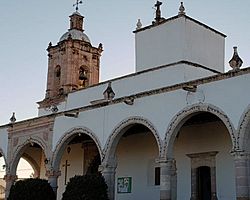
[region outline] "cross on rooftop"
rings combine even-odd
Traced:
[[[155,18],[156,22],[159,22],[161,19],[161,12],[160,7],[162,4],[162,2],[158,1],[157,1],[155,5],[156,9],[156,17]]]
[[[72,7],[76,7],[76,11],[78,11],[79,7],[80,6],[78,5],[83,3],[82,0],[76,0],[76,3],[72,5],[74,6]]]

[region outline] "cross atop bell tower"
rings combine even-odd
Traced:
[[[79,8],[79,4],[82,4],[83,3],[82,0],[77,0],[75,4],[73,4],[73,7],[76,7],[76,12],[77,12]]]

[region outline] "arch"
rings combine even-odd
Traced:
[[[1,147],[0,150],[0,154],[3,158],[6,166],[7,166],[7,161],[6,156],[3,151]]]
[[[64,151],[69,142],[78,134],[85,134],[89,136],[95,143],[98,149],[100,157],[101,157],[102,159],[103,155],[100,143],[98,139],[94,133],[89,129],[85,127],[75,127],[69,130],[64,134],[63,135],[57,143],[57,144],[53,153],[52,160],[52,167],[53,169],[58,171],[59,169],[60,162]]]
[[[16,173],[17,166],[20,159],[24,153],[27,146],[33,143],[34,144],[36,144],[41,147],[41,148],[44,153],[46,158],[49,158],[49,155],[47,146],[42,139],[38,138],[30,138],[26,140],[22,144],[18,145],[14,152],[13,152],[11,161],[10,161],[8,169],[8,173],[15,175]]]
[[[164,142],[163,157],[167,158],[168,157],[172,158],[172,151],[175,139],[177,135],[179,130],[188,119],[200,112],[208,112],[215,115],[216,116],[223,122],[227,129],[230,135],[233,148],[231,149],[235,149],[237,146],[236,144],[235,129],[233,125],[227,115],[219,108],[213,105],[209,104],[198,103],[187,107],[182,110],[175,115],[172,119],[168,126],[165,137]]]
[[[57,65],[55,68],[55,77],[60,80],[61,76],[61,69],[60,65]]]
[[[30,156],[28,154],[24,153],[23,152],[22,158],[28,162],[31,166],[34,171],[35,178],[39,177],[40,175],[40,168],[36,161]]]
[[[133,125],[135,124],[139,124],[143,125],[149,129],[151,131],[155,138],[158,146],[159,156],[161,155],[162,147],[162,142],[159,136],[158,132],[152,123],[148,120],[142,117],[136,116],[134,116],[126,119],[120,122],[113,130],[106,143],[104,151],[104,158],[105,162],[108,162],[111,157],[114,156],[116,148],[120,139],[125,132]]]
[[[246,150],[247,140],[250,135],[247,134],[247,131],[250,127],[250,105],[248,105],[241,116],[238,126],[237,137],[237,150]]]

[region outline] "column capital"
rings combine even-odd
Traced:
[[[250,153],[246,152],[242,150],[233,150],[235,151],[231,151],[231,155],[236,159],[246,159],[250,157]]]
[[[13,181],[13,182],[17,180],[18,178],[18,176],[17,175],[7,174],[4,176],[4,180],[7,182],[8,181]]]
[[[47,170],[45,176],[49,178],[53,177],[58,178],[60,175],[61,177],[61,171]]]

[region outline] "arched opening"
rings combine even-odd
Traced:
[[[88,86],[88,78],[89,80],[88,75],[89,77],[87,67],[85,67],[81,66],[79,69],[79,79],[78,77],[79,82],[79,86],[80,88],[84,88],[84,87]]]
[[[0,152],[0,200],[4,200],[5,196],[5,193],[6,183],[4,179],[4,177],[6,173],[6,165],[4,157]]]
[[[111,145],[111,149],[109,157],[111,159],[110,162],[115,162],[117,166],[115,174],[115,199],[142,199],[146,200],[159,199],[160,197],[159,180],[160,176],[159,169],[159,165],[156,161],[157,158],[159,158],[159,147],[154,134],[152,132],[148,127],[142,124],[138,123],[130,123],[130,124],[122,128],[116,136]]]
[[[57,93],[53,95],[57,95],[60,94],[60,90],[61,86],[60,88],[61,82],[61,72],[62,74],[61,70],[61,66],[59,65],[57,65],[54,69],[54,84],[53,82],[54,86],[54,91]]]
[[[174,187],[172,184],[172,192],[176,195],[178,200],[187,199],[200,199],[202,200],[211,199],[211,197],[216,197],[219,199],[236,199],[235,194],[235,179],[234,160],[230,153],[233,143],[228,130],[225,125],[219,117],[209,112],[200,111],[190,114],[182,119],[181,126],[177,126],[176,132],[172,148],[173,155],[172,155],[176,162],[176,177],[172,177],[176,182]]]
[[[101,163],[101,158],[98,147],[96,143],[91,136],[86,134],[82,131],[78,132],[76,130],[73,134],[63,141],[64,142],[59,148],[56,152],[56,156],[55,161],[54,168],[61,171],[61,175],[58,179],[58,186],[57,195],[58,199],[61,199],[62,195],[65,190],[66,186],[70,179],[76,175],[82,175],[89,174],[98,173],[98,168]]]
[[[20,158],[20,160],[18,164],[16,174],[18,178],[18,180],[30,178],[36,178],[37,176],[36,172],[34,171],[37,171],[36,167],[31,163],[25,159],[24,158]]]
[[[13,162],[12,163],[11,173],[17,175],[18,179],[31,178],[39,178],[46,179],[46,165],[45,167],[46,158],[45,154],[41,146],[38,144],[34,142],[30,142],[23,146],[17,154]]]
[[[201,166],[197,168],[196,175],[197,179],[196,183],[198,188],[197,189],[197,195],[199,200],[211,200],[211,171],[210,167],[206,166]]]

